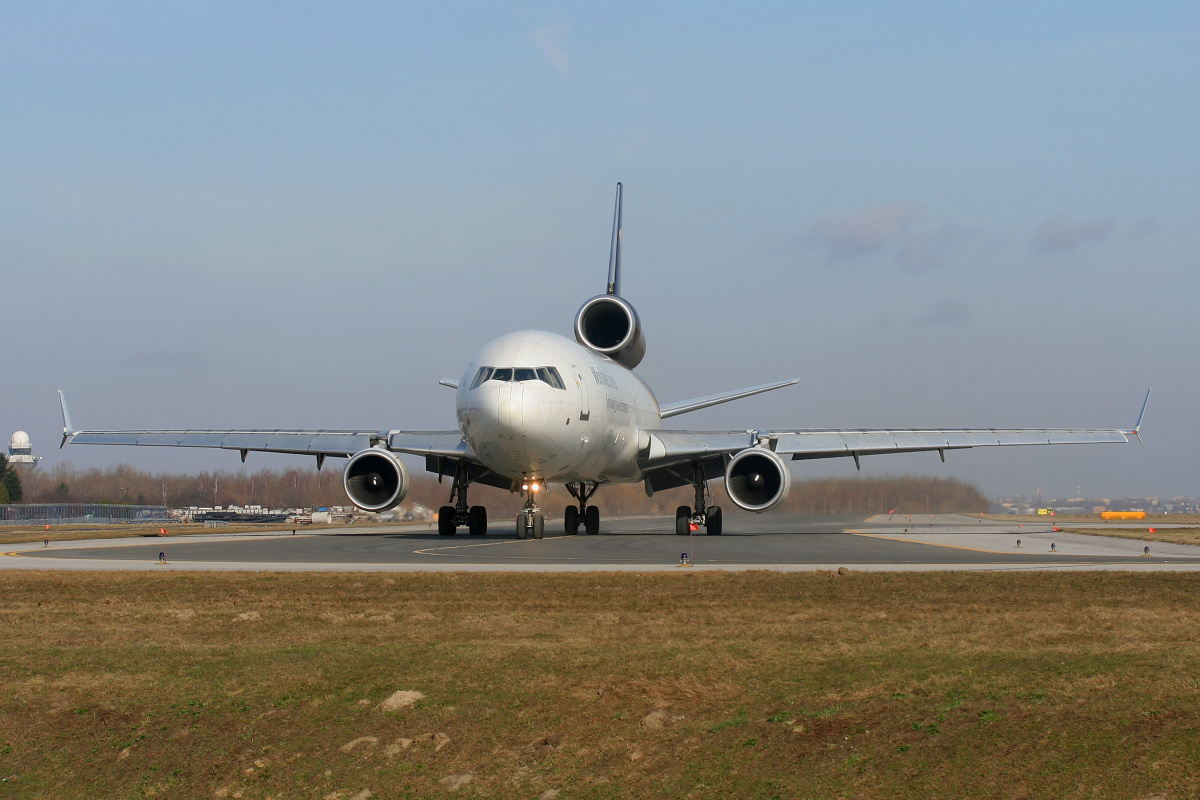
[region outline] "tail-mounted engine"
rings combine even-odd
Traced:
[[[393,508],[403,500],[411,485],[407,470],[395,455],[381,448],[371,448],[360,452],[351,457],[345,468],[343,479],[346,494],[355,505],[367,511],[381,511]]]
[[[791,476],[786,462],[777,453],[762,447],[755,447],[740,451],[732,458],[727,466],[725,480],[726,491],[734,503],[743,509],[754,512],[766,512],[778,505],[790,491]]]
[[[607,356],[630,369],[635,368],[645,356],[646,342],[637,313],[627,301],[616,295],[599,295],[588,300],[578,312],[575,322],[575,338],[582,345],[593,351]]]

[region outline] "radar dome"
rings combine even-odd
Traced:
[[[30,446],[30,437],[25,431],[17,431],[13,433],[10,443],[10,447],[15,447]]]

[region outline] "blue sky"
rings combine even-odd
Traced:
[[[456,376],[479,345],[507,330],[534,327],[568,333],[577,306],[604,287],[613,185],[626,184],[625,293],[643,316],[651,349],[640,371],[664,402],[795,375],[801,386],[675,420],[692,427],[1131,426],[1146,386],[1156,387],[1141,447],[1024,450],[866,459],[863,473],[958,475],[990,492],[1108,495],[1198,494],[1194,409],[1200,219],[1200,10],[1179,4],[1091,3],[992,4],[653,4],[352,4],[7,4],[0,39],[0,264],[7,331],[0,431],[27,429],[46,459],[184,470],[238,465],[232,454],[93,448],[54,451],[59,425],[54,389],[66,389],[80,426],[453,428],[452,395],[435,380]],[[853,472],[846,464],[796,465],[796,478]],[[284,465],[289,459],[255,456],[249,465]]]

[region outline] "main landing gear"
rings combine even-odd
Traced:
[[[712,498],[707,489],[707,481],[704,477],[702,466],[698,463],[694,467],[695,510],[686,506],[679,506],[676,511],[675,528],[676,535],[689,535],[692,524],[705,526],[707,535],[722,535],[722,512],[720,506],[707,506],[707,501]]]
[[[438,511],[437,520],[439,536],[455,536],[458,526],[465,525],[472,536],[486,536],[488,523],[486,508],[482,506],[468,506],[467,489],[470,483],[467,472],[466,465],[460,462],[451,488],[450,501],[453,505],[442,506]]]
[[[568,492],[579,501],[578,507],[569,505],[564,511],[564,526],[566,535],[578,535],[581,520],[587,535],[598,535],[600,524],[600,515],[598,506],[588,506],[587,502],[597,491],[599,484],[595,483],[587,484],[583,482],[565,484]]]

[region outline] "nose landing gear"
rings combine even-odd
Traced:
[[[521,484],[521,490],[526,498],[525,506],[518,513],[516,521],[516,534],[519,539],[531,538],[541,540],[544,535],[545,517],[535,502],[536,493],[543,487],[538,481],[526,481]]]

